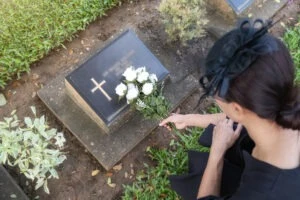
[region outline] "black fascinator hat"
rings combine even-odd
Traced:
[[[240,21],[236,29],[233,30],[226,34],[213,45],[206,59],[204,75],[199,80],[200,84],[204,89],[204,93],[203,97],[217,95],[221,98],[225,98],[230,86],[231,81],[237,77],[253,64],[259,56],[273,52],[278,50],[278,45],[271,35],[267,34],[269,28],[273,26],[273,22],[269,21],[264,22],[262,19],[257,19],[253,21],[249,19],[245,19]]]

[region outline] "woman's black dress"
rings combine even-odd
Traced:
[[[264,162],[257,160],[250,155],[254,145],[253,141],[249,137],[245,129],[243,129],[239,138],[233,146],[225,154],[221,185],[221,197],[210,196],[198,199],[201,200],[221,200],[225,199],[236,200],[300,200],[300,167],[289,170],[283,170]],[[175,176],[170,176],[171,187],[185,200],[196,200],[199,187],[207,162],[209,154],[204,152],[188,151],[189,161],[189,170],[187,175]],[[212,140],[212,132],[215,125],[209,125],[203,133],[199,140],[200,145],[210,147]]]

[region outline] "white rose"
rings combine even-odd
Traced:
[[[133,88],[138,87],[136,85],[132,83],[128,83],[127,86],[128,90],[132,89]]]
[[[127,86],[125,84],[121,83],[115,88],[115,90],[117,95],[122,96],[120,97],[124,96],[127,90]]]
[[[154,88],[152,83],[145,83],[142,88],[142,92],[146,95],[147,95],[151,94]]]
[[[127,103],[137,98],[139,94],[139,91],[137,87],[133,87],[133,88],[128,89],[127,96],[126,94],[127,102]]]
[[[149,75],[149,79],[152,83],[156,83],[158,80],[157,76],[155,75],[157,74],[151,74]]]
[[[123,74],[123,76],[124,76],[126,80],[131,82],[135,80],[137,78],[137,74],[133,66],[129,66],[131,67],[127,68]]]
[[[141,83],[142,83],[148,80],[149,74],[149,73],[145,71],[140,73],[139,72],[137,79],[138,82]]]
[[[138,74],[142,72],[145,72],[146,71],[146,67],[140,67],[136,69],[136,71]]]

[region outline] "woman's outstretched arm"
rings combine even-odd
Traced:
[[[173,113],[172,115],[165,119],[158,125],[163,126],[164,126],[168,128],[168,123],[174,123],[177,129],[182,129],[188,126],[194,126],[198,127],[205,128],[210,124],[216,124],[220,121],[226,119],[226,115],[224,113],[208,114],[185,114],[187,115]]]

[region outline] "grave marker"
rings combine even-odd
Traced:
[[[215,0],[209,0],[208,3],[209,26],[207,29],[211,34],[217,38],[219,38],[227,32],[235,28],[236,24],[239,19],[248,17],[254,19],[259,18],[265,20],[271,19],[276,13],[278,11],[284,6],[285,6],[288,0],[281,0],[279,1],[271,0]]]
[[[235,11],[236,14],[240,14],[251,5],[254,1],[255,0],[226,0],[234,11]]]
[[[110,169],[147,136],[154,129],[158,126],[158,121],[144,119],[141,114],[137,113],[133,115],[117,130],[107,134],[76,104],[69,96],[64,89],[65,83],[65,77],[72,72],[74,68],[69,67],[66,71],[61,73],[53,80],[38,91],[38,95],[45,104],[65,126],[98,161],[106,170]],[[175,59],[169,59],[169,56],[177,56],[175,54],[169,55],[170,52],[160,52],[159,56],[166,64],[169,71],[173,72],[164,87],[164,95],[170,102],[173,110],[188,97],[193,92],[199,87],[198,79],[191,75],[187,76],[183,73],[179,73],[178,66]],[[133,65],[130,60],[134,57],[135,53],[131,48],[121,59],[116,59],[114,65],[103,73],[103,77],[92,76],[98,84],[104,80],[107,82],[101,86],[110,96],[109,90],[104,86],[107,86],[109,74],[113,73],[119,76],[125,71],[119,67]],[[160,62],[151,54],[153,56],[143,56],[138,59],[132,59],[141,63],[136,66],[144,65],[151,60],[157,66]],[[88,93],[96,86],[89,78],[83,80],[89,81]],[[102,95],[103,100],[107,101],[107,99],[99,90],[95,90],[95,94]],[[150,47],[153,41],[143,37]],[[92,55],[81,62],[84,63],[91,59]],[[97,54],[98,51],[90,54]],[[152,73],[158,74],[155,70]],[[132,42],[128,45],[132,47]],[[143,46],[145,45],[141,42]],[[168,56],[163,56],[167,54]]]
[[[157,75],[159,81],[165,79],[169,72],[141,41],[135,35],[132,31],[127,30],[103,49],[95,54],[78,68],[69,74],[66,78],[65,82],[67,91],[70,96],[78,105],[81,108],[94,120],[105,133],[110,133],[118,129],[123,123],[127,121],[130,116],[129,106],[124,98],[121,102],[115,92],[115,88],[124,78],[121,74],[131,65],[138,67],[146,66],[146,70]]]

